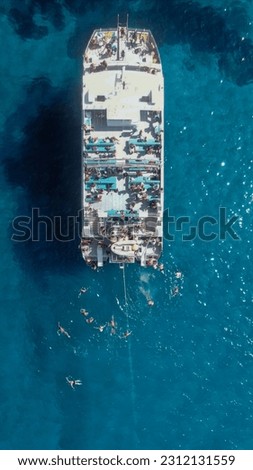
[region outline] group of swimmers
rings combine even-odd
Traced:
[[[117,335],[120,339],[124,339],[131,335],[132,331],[127,330],[121,335],[117,334],[117,324],[115,320],[114,316],[113,314],[110,321],[105,323],[105,324],[93,326],[93,328],[98,330],[101,334],[108,326],[110,329],[110,335]],[[85,318],[87,324],[91,324],[95,322],[95,318],[91,316],[89,316],[89,312],[85,309],[81,307],[80,312]],[[81,287],[80,292],[79,291],[79,296],[87,292],[88,288]]]
[[[110,333],[111,335],[115,335],[117,334],[117,324],[115,320],[114,315],[112,315],[111,320],[102,325],[97,325],[92,327],[102,333],[108,326],[110,329]],[[94,317],[90,316],[89,317],[89,313],[86,309],[82,308],[81,307],[80,312],[85,318],[85,320],[87,324],[91,324],[95,322],[96,321]],[[127,330],[121,335],[117,335],[120,339],[122,339],[126,338],[132,334],[132,331]],[[82,287],[81,288],[79,292],[78,297],[79,299],[82,294],[85,294],[88,290],[88,288]],[[64,334],[70,338],[70,337],[66,331],[61,326],[61,330],[59,334],[63,333]]]
[[[118,329],[117,323],[115,319],[113,314],[110,320],[104,324],[98,325],[93,326],[93,328],[98,330],[102,334],[106,328],[110,328],[110,335],[117,335],[121,339],[125,339],[129,337],[133,332],[127,329],[122,335],[117,333],[117,327]],[[183,275],[181,271],[177,270],[175,273],[175,277],[178,282],[171,288],[171,292],[172,298],[180,293],[180,289],[178,283],[180,281],[183,279]],[[74,390],[76,386],[82,385],[82,381],[79,379],[74,379],[70,376],[65,378],[70,387]],[[89,316],[89,312],[83,308],[79,311],[85,318],[87,324],[91,324],[95,322],[95,317]],[[58,322],[58,326],[57,333],[60,337],[63,333],[69,340],[71,337],[67,330]],[[81,287],[79,292],[78,297],[79,299],[83,293],[84,295],[89,289],[85,287]],[[153,299],[149,295],[147,298],[147,304],[151,307],[155,304]],[[163,265],[161,265],[161,266],[163,270]]]
[[[127,330],[121,335],[117,334],[117,324],[115,320],[114,315],[112,315],[111,319],[108,323],[97,325],[92,327],[98,330],[102,334],[104,330],[109,327],[110,329],[110,335],[116,335],[121,339],[122,339],[126,338],[132,334],[132,331]],[[89,312],[85,309],[81,308],[83,309],[80,309],[80,312],[85,318],[86,316],[85,320],[87,324],[91,324],[95,322],[96,321],[94,317],[93,316],[89,316]]]

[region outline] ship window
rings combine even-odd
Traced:
[[[141,102],[147,102],[148,104],[149,100],[149,95],[145,96],[142,96],[140,99]]]
[[[150,91],[148,95],[145,95],[140,98],[140,101],[143,102],[152,103],[152,91]]]
[[[140,120],[142,121],[146,121],[150,120],[148,118],[148,111],[145,110],[141,110],[140,113]]]
[[[97,95],[96,100],[102,102],[106,100],[106,97],[103,95]]]

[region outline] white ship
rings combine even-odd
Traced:
[[[106,263],[138,263],[142,266],[156,266],[162,251],[163,241],[164,160],[163,116],[164,100],[164,85],[161,61],[157,46],[150,30],[128,28],[128,19],[125,25],[120,24],[118,19],[118,25],[113,29],[97,29],[93,33],[84,54],[82,106],[83,119],[82,128],[82,176],[82,196],[83,218],[82,235],[80,247],[85,262],[95,269],[101,267]]]

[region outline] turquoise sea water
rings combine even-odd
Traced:
[[[252,247],[252,151],[253,7],[248,1],[142,1],[118,2],[40,1],[16,2],[2,1],[1,20],[1,118],[1,326],[0,330],[1,362],[0,412],[1,416],[0,449],[252,449],[253,394]],[[220,206],[226,207],[228,216],[235,214],[241,218],[234,226],[241,239],[207,242],[197,239],[184,243],[179,232],[173,242],[165,241],[164,256],[165,274],[134,267],[126,267],[128,310],[125,306],[122,272],[116,267],[107,266],[98,273],[90,270],[83,264],[78,248],[78,237],[70,243],[44,242],[14,243],[11,239],[13,217],[30,214],[33,207],[39,207],[43,215],[74,216],[80,207],[80,100],[83,49],[95,27],[114,26],[117,12],[130,12],[130,25],[151,28],[159,46],[165,77],[166,186],[165,199],[172,215],[191,217],[195,222],[203,215],[217,217]],[[80,308],[87,308],[101,325],[115,315],[120,335],[129,327],[133,334],[126,341],[86,324],[79,312]],[[83,381],[83,386],[74,391],[64,381],[68,374]],[[71,339],[56,334],[58,320],[70,332]],[[89,287],[89,291],[79,299],[78,293],[81,286]],[[181,294],[172,298],[171,292],[177,282]],[[179,268],[183,273],[183,280],[176,281],[174,272]],[[155,306],[148,309],[146,299],[149,295],[155,300]]]

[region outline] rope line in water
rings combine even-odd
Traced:
[[[128,306],[127,295],[126,285],[125,270],[125,265],[123,265],[123,277],[124,293],[125,301],[125,305]],[[128,319],[128,314],[127,317]]]
[[[131,390],[132,414],[133,413],[134,428],[135,428],[133,433],[137,445],[136,448],[138,448],[139,439],[138,438],[136,430],[137,430],[137,422],[136,407],[135,388],[134,377],[133,364],[132,349],[131,340],[131,336],[129,336],[127,341],[128,345],[128,352],[129,370],[130,374]],[[124,288],[125,306],[125,311],[127,322],[127,330],[130,331],[129,320],[128,308],[127,291],[126,282],[125,269],[125,265],[123,265],[123,284]]]

